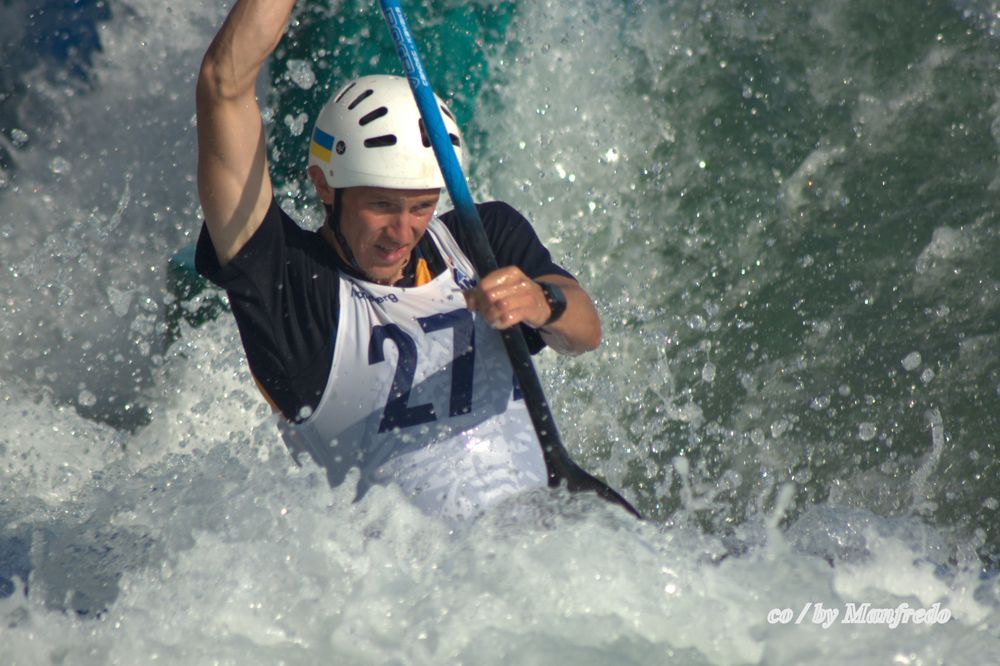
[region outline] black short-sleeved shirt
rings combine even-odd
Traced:
[[[324,391],[329,376],[338,317],[339,273],[354,274],[318,231],[303,230],[273,200],[263,222],[236,257],[221,267],[204,224],[197,244],[196,267],[199,273],[226,290],[252,373],[287,419],[297,420],[305,408],[314,411]],[[512,207],[499,201],[476,205],[499,266],[516,265],[531,278],[549,274],[573,276],[554,263],[527,220]],[[468,236],[453,210],[440,217],[464,252],[470,256]],[[417,247],[435,276],[444,268],[444,263],[427,233]],[[545,347],[536,330],[522,325],[532,354]]]

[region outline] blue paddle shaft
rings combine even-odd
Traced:
[[[412,91],[448,191],[460,220],[469,234],[471,259],[481,277],[497,269],[497,263],[452,144],[399,0],[380,0],[380,4]],[[518,325],[502,331],[502,338],[543,452],[548,469],[550,486],[565,481],[569,490],[592,490],[604,498],[619,504],[639,518],[638,513],[626,500],[604,483],[590,475],[572,461],[562,443],[531,358],[527,343]]]
[[[398,0],[381,0],[381,6],[407,77],[450,196],[460,219],[465,220],[475,219],[481,223],[463,172],[445,126],[432,89],[401,6]]]

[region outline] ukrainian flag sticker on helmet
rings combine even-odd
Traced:
[[[334,137],[316,127],[311,145],[311,153],[317,158],[325,162],[329,162],[331,158],[331,152],[334,142]]]

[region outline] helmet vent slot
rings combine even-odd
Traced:
[[[425,128],[422,118],[418,119],[418,124],[422,142],[423,146],[427,148],[431,146],[430,140]]]
[[[431,142],[425,128],[422,117],[418,122],[422,143],[425,148],[431,146]],[[448,135],[451,142],[455,147],[461,147],[461,143],[459,138],[456,134],[450,133]]]
[[[364,126],[377,119],[386,115],[388,111],[386,107],[382,106],[370,112],[361,118],[359,120],[359,125]]]
[[[364,146],[367,148],[385,147],[395,145],[397,141],[396,135],[384,135],[367,139],[364,142]]]
[[[371,89],[367,89],[355,98],[348,106],[348,110],[352,110],[356,108],[359,104],[373,94],[374,91]]]
[[[339,103],[347,93],[355,87],[356,82],[351,82],[337,97],[334,101],[334,103]]]
[[[443,105],[439,105],[440,110],[453,121],[457,123],[457,121],[450,111],[449,112],[448,108]]]

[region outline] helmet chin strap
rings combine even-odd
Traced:
[[[334,238],[349,266],[361,276],[376,283],[390,284],[394,281],[385,282],[370,277],[361,267],[341,230],[342,202],[342,188],[337,188],[334,194],[334,201],[333,206],[323,203],[327,213],[325,223],[333,233]],[[410,261],[407,259],[404,266]]]
[[[339,188],[334,191],[334,202],[332,206],[328,204],[324,204],[327,214],[326,219],[326,223],[333,233],[336,241],[350,266],[360,274],[365,275],[351,249],[340,228],[341,215],[342,211],[342,199],[343,189]]]

